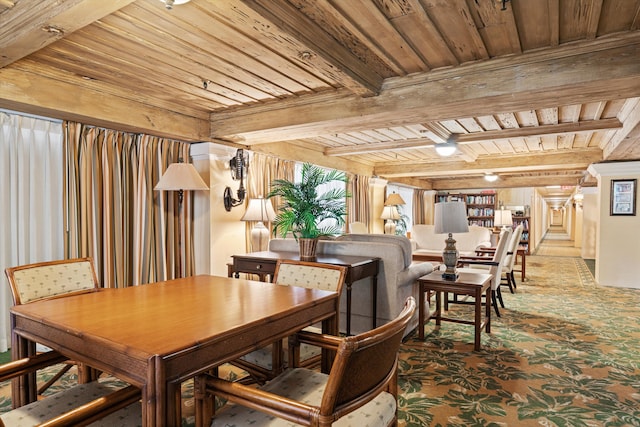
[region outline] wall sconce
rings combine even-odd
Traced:
[[[243,149],[238,149],[235,156],[231,159],[229,163],[231,175],[233,180],[239,180],[240,182],[237,194],[238,199],[234,199],[231,188],[226,186],[223,197],[225,209],[229,212],[234,207],[242,204],[246,196],[246,192],[243,181],[248,172],[249,162],[248,155],[245,155]]]

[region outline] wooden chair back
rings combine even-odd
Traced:
[[[7,268],[5,270],[11,289],[14,305],[19,305],[42,299],[52,298],[97,291],[99,285],[91,257],[43,262]]]
[[[405,330],[416,308],[416,303],[413,297],[409,297],[406,302],[402,311],[394,320],[373,330],[354,336],[345,337],[339,345],[336,357],[333,364],[319,410],[320,417],[329,416],[336,419],[365,404],[383,391],[387,391],[397,397],[397,356]]]
[[[306,261],[284,260],[278,260],[274,274],[274,283],[280,285],[294,286],[331,291],[341,293],[343,285],[346,279],[347,267],[343,266],[310,262]]]

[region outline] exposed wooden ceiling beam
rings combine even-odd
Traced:
[[[136,0],[114,0],[110,1],[98,0],[82,0],[47,2],[43,2],[39,0],[21,0],[21,2],[30,2],[33,6],[10,9],[3,13],[0,33],[0,68],[12,63],[68,35],[81,28],[110,14],[135,1]],[[30,13],[23,13],[26,9]]]
[[[472,163],[457,161],[448,162],[400,164],[379,166],[374,169],[375,174],[384,178],[395,177],[410,177],[414,176],[435,177],[444,175],[449,176],[458,176],[472,174],[482,174],[487,173],[540,171],[560,169],[585,169],[592,163],[602,161],[602,151],[598,149],[588,149],[580,151],[575,150],[548,154],[505,156],[491,159],[481,158]]]
[[[0,108],[4,108],[66,120],[72,120],[97,126],[102,126],[127,131],[145,133],[188,141],[197,142],[208,140],[208,123],[206,119],[191,117],[160,108],[102,92],[87,85],[80,92],[74,83],[49,78],[29,72],[22,68],[8,67],[0,69]]]
[[[640,33],[610,42],[604,48],[601,42],[589,44],[590,50],[580,45],[569,51],[563,49],[545,54],[526,54],[508,59],[492,60],[451,70],[434,71],[386,81],[379,96],[367,98],[340,96],[328,104],[323,94],[321,103],[314,103],[311,97],[279,101],[277,105],[249,107],[234,112],[214,113],[211,117],[212,136],[228,139],[244,140],[254,144],[289,139],[302,139],[329,133],[347,132],[365,129],[388,127],[390,122],[396,125],[527,110],[556,106],[559,100],[568,105],[618,98],[640,96]],[[554,72],[562,68],[562,73]]]
[[[571,133],[589,132],[605,130],[612,130],[622,128],[622,123],[616,118],[610,119],[592,120],[575,123],[565,123],[519,128],[464,134],[459,135],[457,141],[460,145],[478,142],[537,136],[547,136]],[[433,147],[437,144],[429,138],[422,138],[414,140],[399,142],[389,142],[366,144],[356,146],[334,147],[326,148],[323,153],[328,156],[344,156],[369,153]]]
[[[502,176],[495,182],[488,182],[482,177],[477,177],[473,178],[463,177],[445,180],[435,180],[429,181],[428,188],[439,190],[471,189],[494,188],[510,188],[531,187],[533,182],[538,186],[556,185],[569,186],[573,186],[577,185],[578,181],[582,176],[582,172],[578,171],[572,175],[563,174],[553,175],[541,175],[533,177],[527,177],[523,176],[517,177]]]
[[[354,93],[363,96],[370,96],[378,94],[382,85],[383,79],[336,40],[318,26],[299,10],[285,0],[242,0],[242,2],[283,31],[310,48],[311,51],[300,52],[300,61],[303,65],[305,61],[313,62],[313,67],[335,78],[336,74],[341,75],[342,83]],[[317,62],[326,61],[330,66],[325,67]],[[317,55],[322,59],[314,60],[313,55]]]

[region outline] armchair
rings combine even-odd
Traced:
[[[341,293],[346,276],[347,268],[342,266],[291,260],[279,260],[276,265],[273,282],[275,285],[296,286],[308,288],[328,290]],[[246,370],[255,381],[262,383],[272,379],[283,371],[286,361],[282,341],[278,341],[268,346],[258,349],[231,362],[234,365]],[[300,353],[297,357],[302,358],[304,367],[314,366],[320,363],[320,350],[316,347],[305,345],[300,348]]]
[[[213,395],[220,396],[234,403],[219,411],[211,422],[211,427],[234,425],[249,425],[253,427],[297,424],[309,426],[327,427],[343,417],[349,416],[349,425],[366,425],[367,421],[374,419],[377,426],[391,426],[397,424],[397,354],[406,328],[416,308],[415,300],[410,296],[399,316],[387,324],[359,335],[342,338],[305,332],[299,333],[296,340],[337,350],[337,354],[329,375],[304,368],[289,369],[259,389],[237,383],[230,382],[205,374],[196,378],[196,425],[201,426],[208,423],[212,414],[210,401]],[[281,418],[281,425],[276,421]]]
[[[10,287],[14,305],[26,304],[33,301],[97,291],[99,287],[97,277],[94,270],[92,259],[88,258],[51,261],[6,268],[5,271]],[[54,383],[73,366],[74,362],[69,361],[56,375],[39,388],[38,394],[41,394]],[[87,382],[95,378],[95,372],[84,366],[79,364],[78,369],[79,382]],[[31,347],[30,354],[36,354],[36,344],[30,341],[27,345]],[[35,400],[35,396],[30,396],[29,401]],[[42,347],[45,351],[49,349]]]

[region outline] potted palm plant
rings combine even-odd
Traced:
[[[346,182],[347,178],[344,172],[333,170],[327,170],[305,162],[302,167],[301,181],[297,183],[282,179],[274,180],[271,184],[271,190],[267,197],[280,197],[281,205],[273,225],[273,234],[286,237],[290,232],[300,245],[300,259],[314,259],[319,237],[340,234],[345,220],[346,210],[345,198],[349,196],[345,188],[335,188],[319,193],[317,188],[321,185],[336,181]],[[329,219],[336,220],[329,225],[323,225],[322,222]]]

